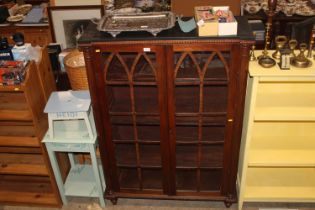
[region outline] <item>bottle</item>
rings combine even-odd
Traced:
[[[0,60],[13,60],[13,55],[7,39],[6,37],[2,37],[0,40]]]

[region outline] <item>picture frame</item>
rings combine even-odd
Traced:
[[[51,0],[49,1],[51,6],[71,6],[94,5],[100,5],[100,4],[104,5],[105,1],[106,0],[88,0],[90,1],[82,0]]]
[[[100,19],[104,14],[104,9],[103,5],[85,5],[83,6],[54,6],[48,7],[48,14],[51,31],[52,38],[53,42],[60,44],[61,49],[72,48],[77,48],[77,43],[78,39],[82,36],[86,28],[92,21],[92,19]]]

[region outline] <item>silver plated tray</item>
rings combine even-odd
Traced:
[[[160,32],[167,29],[174,27],[175,23],[175,15],[171,12],[153,12],[149,13],[132,13],[122,14],[124,13],[115,14],[115,13],[104,16],[98,23],[97,29],[100,31],[109,32],[114,38],[120,33],[124,31],[145,31],[149,32],[155,36]]]

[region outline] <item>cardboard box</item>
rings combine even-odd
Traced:
[[[192,0],[188,1],[178,0],[171,0],[171,10],[177,15],[181,15],[185,17],[195,16],[194,15],[194,8],[197,6],[205,6],[209,5],[214,6],[228,5],[230,9],[235,16],[239,16],[240,14],[241,5],[241,1],[237,0]]]
[[[237,22],[234,17],[228,6],[215,7],[209,6],[202,6],[198,7],[195,7],[195,17],[198,27],[198,32],[199,36],[217,36],[236,35],[237,33]]]

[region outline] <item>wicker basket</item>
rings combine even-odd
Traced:
[[[79,50],[75,50],[66,55],[64,59],[64,63],[68,76],[71,86],[72,90],[85,90],[89,89],[88,85],[87,76],[84,59],[83,53],[78,51]]]

